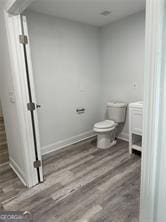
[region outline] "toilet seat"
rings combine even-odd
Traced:
[[[111,127],[115,126],[115,122],[111,120],[105,120],[100,122],[99,122],[94,125],[95,128],[105,129],[108,128],[113,128]]]
[[[97,132],[108,132],[114,129],[116,125],[116,123],[114,121],[110,120],[107,120],[99,122],[94,125],[94,131]]]

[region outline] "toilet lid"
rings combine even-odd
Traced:
[[[106,120],[104,121],[103,121],[96,123],[94,127],[97,128],[103,129],[110,128],[114,127],[115,126],[115,122],[110,120]]]

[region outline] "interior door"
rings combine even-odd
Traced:
[[[5,14],[5,21],[7,34],[9,58],[9,63],[11,74],[10,79],[12,83],[13,87],[13,94],[15,97],[15,104],[12,105],[15,106],[16,116],[15,122],[17,123],[16,135],[15,138],[8,136],[8,140],[10,141],[14,140],[14,147],[10,142],[10,147],[13,152],[9,152],[9,163],[12,168],[21,180],[26,186],[31,187],[43,181],[42,160],[40,146],[40,141],[39,134],[37,113],[36,108],[36,101],[34,84],[31,60],[30,48],[26,18],[19,15],[12,15],[6,12]]]
[[[23,50],[24,60],[25,64],[26,76],[26,80],[28,92],[29,101],[27,105],[27,108],[30,113],[31,119],[32,130],[34,147],[35,156],[34,167],[35,167],[37,171],[37,175],[39,183],[43,181],[43,177],[42,160],[41,151],[40,140],[38,122],[37,109],[41,107],[36,103],[35,87],[33,75],[32,63],[31,58],[30,43],[29,39],[28,30],[27,21],[25,16],[20,15],[21,25],[21,29],[22,33],[19,37],[20,43],[22,44]]]

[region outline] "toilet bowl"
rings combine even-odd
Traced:
[[[110,102],[112,103],[107,103],[107,109],[108,119],[105,120],[97,123],[94,126],[93,130],[97,135],[97,147],[101,149],[106,149],[111,147],[115,145],[117,140],[118,135],[119,135],[123,127],[125,121],[127,105],[123,103],[114,103]]]
[[[114,121],[108,120],[106,120],[95,124],[93,129],[97,134],[97,147],[101,149],[106,149],[116,144],[116,140],[112,141],[111,140],[111,133],[113,133],[117,125]]]

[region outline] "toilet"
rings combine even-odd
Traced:
[[[125,122],[126,116],[127,104],[123,103],[122,103],[111,102],[107,103],[107,108],[106,113],[107,119],[103,121],[99,122],[95,124],[93,129],[97,134],[97,147],[101,149],[106,149],[111,147],[116,144],[117,140],[117,138],[122,130]]]

